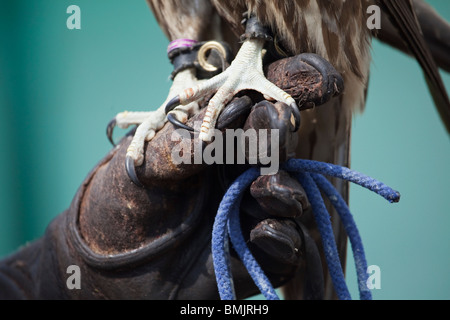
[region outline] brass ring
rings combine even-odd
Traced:
[[[209,41],[202,45],[198,52],[198,61],[201,67],[207,71],[212,72],[216,71],[219,69],[206,61],[206,53],[210,50],[211,50],[215,49],[221,56],[223,61],[227,60],[226,59],[227,54],[226,50],[223,46],[223,45],[216,41]]]

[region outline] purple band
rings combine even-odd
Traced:
[[[197,41],[196,40],[188,39],[178,39],[173,41],[168,45],[167,52],[168,53],[169,53],[174,50],[179,48],[186,47],[191,47],[197,43]]]

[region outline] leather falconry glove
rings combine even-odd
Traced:
[[[198,133],[181,134],[181,139],[175,126],[168,122],[145,147],[145,164],[136,168],[137,177],[144,187],[139,187],[131,181],[124,166],[126,151],[131,139],[129,134],[91,171],[79,189],[69,209],[55,218],[41,238],[0,262],[0,298],[7,299],[219,299],[211,251],[211,235],[213,222],[220,202],[227,188],[239,174],[249,168],[249,164],[211,164],[194,162],[195,157],[208,147],[198,139]],[[304,274],[304,298],[321,299],[323,294],[322,265],[316,248],[301,220],[308,215],[309,204],[302,186],[286,172],[279,171],[272,175],[263,175],[254,182],[244,196],[241,207],[241,222],[244,236],[251,251],[275,287],[281,286],[300,273]],[[266,71],[268,79],[295,98],[301,110],[322,104],[342,91],[342,79],[327,62],[314,55],[306,54],[272,63]],[[294,156],[297,139],[290,108],[280,103],[273,104],[254,92],[246,92],[229,103],[219,118],[217,126],[225,140],[227,129],[267,129],[269,135],[278,130],[277,151],[280,163]],[[230,248],[232,271],[237,297],[241,299],[256,294],[258,290],[234,251]],[[80,276],[80,289],[72,290],[67,287],[68,266],[79,266]],[[182,163],[176,164],[173,160],[174,150],[178,150],[183,143],[185,147],[178,155],[192,160],[192,164]],[[186,123],[196,129],[203,118],[204,108]],[[257,159],[271,149],[270,140],[267,150],[258,150]],[[244,151],[248,162],[253,155],[248,147]]]

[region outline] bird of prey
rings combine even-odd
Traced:
[[[144,142],[151,139],[167,120],[165,111],[167,104],[172,105],[171,113],[178,123],[184,123],[192,113],[198,112],[198,99],[215,93],[209,102],[199,138],[208,142],[211,138],[212,130],[222,108],[239,90],[252,89],[260,92],[269,100],[284,102],[292,111],[294,117],[299,117],[295,100],[266,80],[262,71],[263,64],[262,51],[267,42],[274,43],[286,57],[304,53],[315,53],[331,63],[344,79],[345,91],[322,107],[301,111],[302,123],[298,132],[300,143],[296,151],[296,157],[332,163],[345,166],[349,166],[350,133],[352,114],[364,109],[371,58],[371,39],[375,36],[414,56],[421,65],[434,100],[443,121],[450,133],[450,104],[435,61],[448,70],[449,62],[448,58],[450,27],[430,6],[420,0],[218,0],[147,0],[161,28],[170,40],[202,41],[213,40],[227,42],[236,56],[230,66],[223,72],[209,79],[197,79],[195,67],[186,68],[175,75],[167,100],[154,112],[123,112],[115,117],[113,124],[125,128],[133,124],[139,125],[127,153],[127,167],[133,177],[134,167],[144,162]],[[260,36],[240,38],[246,31],[242,22],[243,14],[256,19],[259,24],[270,31],[271,37],[264,38]],[[345,261],[347,237],[334,210],[329,207],[341,261]],[[382,27],[379,31],[367,28],[368,8],[375,5],[381,10]],[[294,283],[286,285],[286,298],[298,298]],[[347,183],[333,182],[344,197],[349,196]],[[331,281],[326,277],[326,298],[333,298],[333,291]],[[320,247],[319,235],[312,231],[312,235]]]

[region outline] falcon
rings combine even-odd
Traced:
[[[134,182],[139,183],[134,168],[144,163],[144,143],[155,136],[156,132],[164,126],[168,119],[176,125],[182,126],[190,116],[198,111],[200,100],[211,96],[200,131],[200,140],[211,141],[215,123],[223,108],[241,90],[254,90],[260,92],[265,99],[283,102],[290,110],[301,142],[296,151],[296,157],[332,163],[344,166],[349,166],[350,134],[352,114],[364,109],[371,59],[371,39],[376,37],[415,57],[421,66],[442,121],[450,133],[450,103],[438,70],[438,65],[449,71],[450,27],[426,2],[415,0],[251,0],[147,0],[160,26],[171,42],[173,52],[195,47],[200,42],[213,40],[217,43],[228,43],[235,58],[226,69],[226,49],[222,54],[222,71],[214,76],[199,78],[194,65],[188,63],[173,73],[173,83],[167,98],[157,110],[152,112],[124,112],[117,115],[108,128],[108,134],[111,138],[113,126],[125,128],[131,125],[138,125],[133,139],[127,151],[127,171]],[[299,109],[294,99],[266,79],[263,72],[265,60],[264,56],[269,47],[274,48],[280,57],[292,56],[303,53],[314,53],[326,60],[343,76],[346,91],[319,108],[313,108],[301,112],[301,127]],[[336,239],[342,262],[345,260],[347,238],[335,211],[330,208]],[[371,30],[367,25],[371,5],[381,9],[381,30]],[[348,186],[344,183],[334,182],[344,198],[348,198]],[[286,298],[298,297],[294,283],[286,288]],[[328,277],[326,284],[327,299],[333,296],[332,284]]]

